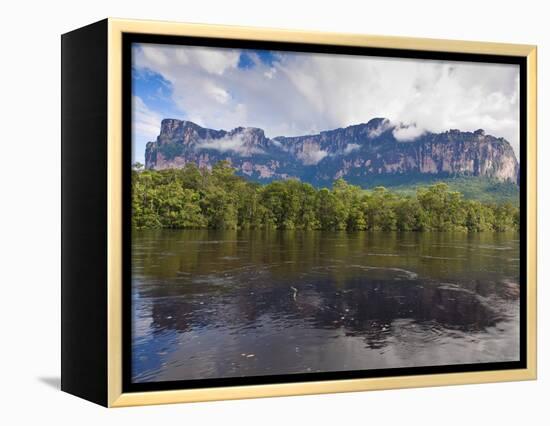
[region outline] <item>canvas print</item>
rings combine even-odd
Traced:
[[[520,74],[519,65],[390,57],[144,43],[131,44],[131,117],[132,137],[131,218],[131,382],[144,383],[443,366],[456,366],[516,361],[520,359]]]

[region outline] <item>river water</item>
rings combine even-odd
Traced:
[[[515,233],[401,233],[369,232],[160,230],[156,231],[133,231],[132,250],[132,381],[141,382],[407,367],[519,360],[519,235]]]

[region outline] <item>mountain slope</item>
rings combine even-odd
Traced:
[[[210,167],[218,161],[228,160],[240,174],[262,182],[280,179],[295,178],[320,186],[330,186],[332,181],[341,177],[364,187],[370,187],[375,181],[384,180],[389,187],[393,181],[403,182],[409,176],[423,176],[431,178],[445,178],[459,176],[470,176],[486,178],[499,182],[517,183],[519,166],[512,148],[506,140],[487,135],[481,129],[471,133],[452,130],[441,133],[425,133],[410,141],[398,140],[395,135],[405,128],[392,125],[387,119],[375,118],[366,123],[322,132],[314,135],[268,138],[262,129],[238,127],[230,131],[203,128],[192,122],[165,118],[161,124],[161,131],[156,141],[147,143],[145,157],[147,169],[159,169],[183,167],[187,162],[195,162],[201,167]]]

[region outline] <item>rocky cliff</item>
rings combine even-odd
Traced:
[[[440,176],[478,176],[517,183],[518,177],[518,163],[512,148],[506,140],[485,134],[483,130],[468,133],[453,129],[442,133],[425,133],[411,140],[405,141],[395,138],[403,128],[397,128],[386,119],[376,118],[365,123],[305,136],[268,138],[262,129],[238,127],[230,131],[203,128],[192,122],[173,119],[163,119],[157,141],[147,143],[145,156],[146,168],[155,169],[182,167],[190,161],[202,167],[209,167],[221,160],[228,160],[241,174],[260,181],[267,181],[275,179],[296,178],[318,185],[329,184],[340,176],[366,185],[373,177],[415,174]]]

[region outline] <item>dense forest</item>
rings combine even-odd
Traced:
[[[451,191],[445,182],[417,188],[415,195],[405,195],[392,192],[383,187],[367,190],[349,184],[343,179],[335,180],[332,189],[325,188],[317,189],[309,184],[294,180],[277,181],[264,185],[248,181],[236,175],[234,170],[227,162],[220,162],[210,170],[198,168],[195,164],[189,163],[183,169],[153,170],[144,170],[140,163],[135,165],[132,172],[132,226],[138,228],[276,229],[336,230],[433,231],[468,231],[472,232],[517,230],[519,226],[519,209],[510,203],[495,204],[465,199],[460,192]]]

